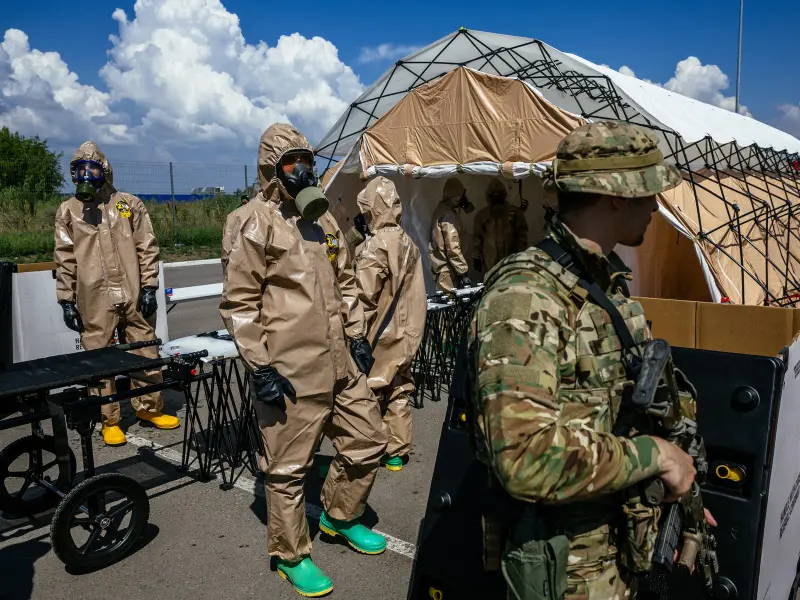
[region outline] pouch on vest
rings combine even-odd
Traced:
[[[647,506],[635,499],[631,499],[623,506],[624,524],[620,529],[619,550],[619,560],[621,565],[631,572],[637,574],[643,574],[649,572],[652,567],[652,561],[659,530],[659,523],[662,511],[660,506]]]
[[[560,534],[547,539],[538,539],[533,535],[525,535],[533,528],[528,519],[523,519],[517,534],[509,538],[502,559],[502,571],[508,587],[508,600],[562,600],[567,590],[567,566],[569,550],[569,541],[566,535]]]

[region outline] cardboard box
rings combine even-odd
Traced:
[[[643,305],[646,318],[652,322],[652,330],[654,337],[664,338],[673,346],[765,356],[776,356],[790,344],[800,330],[800,309],[790,308],[734,305],[647,298],[635,298]]]

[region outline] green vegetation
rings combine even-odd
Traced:
[[[61,155],[49,150],[46,141],[36,137],[26,138],[3,127],[0,131],[0,260],[21,263],[52,261],[54,242],[53,230],[56,210],[65,197],[58,193],[66,174],[61,171]],[[161,260],[219,257],[221,252],[222,230],[227,214],[240,205],[241,192],[237,190],[234,194],[209,197],[199,201],[177,203],[174,220],[171,203],[158,203],[145,197],[141,198],[147,206],[161,250]]]
[[[222,231],[227,214],[240,205],[240,195],[222,195],[191,202],[177,203],[175,213],[177,224],[177,239],[174,234],[171,204],[156,202],[143,198],[151,218],[161,251],[161,260],[208,258],[220,257]],[[22,263],[51,261],[54,243],[53,231],[56,208],[65,198],[55,195],[46,200],[35,203],[34,213],[30,214],[15,201],[6,204],[3,200],[4,189],[0,189],[0,261]]]

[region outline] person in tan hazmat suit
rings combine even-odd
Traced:
[[[356,199],[371,236],[360,246],[360,252],[355,262],[360,302],[364,310],[368,340],[372,348],[375,361],[369,374],[368,383],[381,402],[384,422],[387,426],[389,438],[387,449],[382,461],[388,470],[400,471],[411,446],[412,436],[412,418],[410,397],[415,388],[410,366],[422,340],[426,318],[426,294],[420,250],[401,227],[402,208],[400,198],[392,181],[382,176],[372,179]]]
[[[463,211],[468,214],[476,208],[467,199],[465,187],[461,181],[456,178],[450,178],[445,182],[441,201],[433,214],[430,234],[429,257],[433,276],[439,288],[446,292],[450,292],[458,285],[464,287],[473,285],[467,274],[469,267],[462,248],[465,232],[459,212]]]
[[[528,228],[524,213],[518,208],[507,203],[507,189],[499,178],[494,177],[487,186],[486,195],[488,206],[480,210],[475,216],[473,266],[476,271],[486,273],[501,260],[510,255],[528,249]]]
[[[158,263],[159,249],[148,212],[138,197],[115,190],[111,164],[96,144],[87,140],[76,150],[70,163],[71,178],[76,185],[76,194],[61,204],[56,212],[54,260],[56,264],[57,298],[62,307],[66,326],[81,334],[81,342],[86,351],[114,344],[115,333],[121,343],[155,340],[154,327],[159,268]],[[180,426],[177,417],[162,414],[163,402],[161,392],[132,398],[131,402],[139,419],[161,429],[172,429]],[[116,446],[126,443],[125,435],[119,426],[120,408],[118,402],[102,405],[102,436],[106,444]],[[161,370],[152,370],[139,374],[152,381],[161,381]],[[157,348],[153,346],[135,351],[140,355],[157,358]],[[106,380],[103,395],[114,393],[114,380]],[[132,387],[142,387],[149,384],[132,379]]]
[[[388,439],[377,400],[368,387],[366,374],[374,362],[365,335],[355,278],[343,234],[328,210],[328,203],[313,171],[313,150],[305,137],[289,124],[273,124],[261,136],[258,158],[258,176],[262,192],[227,216],[223,238],[224,287],[220,307],[221,316],[251,374],[250,385],[266,450],[264,467],[268,523],[268,554],[277,559],[277,571],[303,596],[321,596],[332,590],[332,581],[310,560],[311,544],[305,513],[304,481],[313,461],[314,451],[323,433],[332,440],[337,452],[322,488],[320,530],[328,534],[342,536],[355,550],[371,555],[385,551],[386,539],[359,523]]]

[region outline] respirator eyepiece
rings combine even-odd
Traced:
[[[84,202],[88,202],[94,199],[98,190],[105,184],[105,172],[102,164],[93,160],[79,160],[72,163],[73,175],[73,180],[76,185],[75,197]]]
[[[313,169],[313,154],[305,149],[298,151],[290,151],[284,154],[279,161],[276,170],[277,176],[283,185],[287,193],[294,199],[298,210],[305,220],[315,221],[329,209],[329,203],[318,183],[318,179]]]

